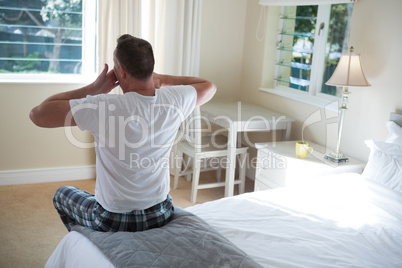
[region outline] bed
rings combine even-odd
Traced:
[[[137,233],[101,233],[78,227],[63,238],[47,262],[46,267],[402,267],[402,115],[392,114],[387,126],[388,134],[385,142],[369,140],[365,142],[370,150],[369,160],[362,174],[349,173],[332,175],[313,179],[311,184],[295,188],[289,187],[243,194],[177,210],[176,218],[163,229],[154,229]]]

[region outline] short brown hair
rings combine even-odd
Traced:
[[[154,69],[154,57],[152,48],[151,44],[147,41],[140,38],[135,37],[128,34],[124,34],[117,39],[117,45],[115,53],[116,59],[118,60],[119,64],[123,66],[127,73],[133,77],[140,80],[145,80],[149,78],[152,74]]]

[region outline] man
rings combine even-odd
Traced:
[[[69,231],[77,224],[101,231],[138,231],[162,226],[172,219],[174,209],[171,198],[168,194],[170,177],[167,163],[172,145],[181,122],[191,113],[194,108],[210,100],[216,91],[216,85],[202,78],[161,75],[153,72],[154,58],[151,45],[146,41],[127,34],[118,38],[114,56],[114,69],[108,72],[108,65],[93,83],[76,90],[60,93],[50,97],[31,111],[30,118],[37,126],[50,128],[54,127],[77,126],[82,130],[89,130],[95,138],[96,168],[97,173],[95,195],[87,193],[75,187],[64,186],[57,190],[54,196],[54,204],[64,224]],[[116,95],[108,93],[119,84],[124,94]]]

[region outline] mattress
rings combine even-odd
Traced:
[[[381,186],[366,180],[358,174],[341,174],[318,179],[309,187],[303,188],[286,188],[257,192],[219,200],[188,208],[188,210],[202,218],[220,233],[246,252],[255,260],[265,267],[402,267],[402,258],[400,251],[402,244],[402,215],[401,211],[402,199],[397,193]]]
[[[263,267],[401,267],[402,259],[400,252],[402,245],[402,197],[396,192],[368,180],[357,174],[338,174],[322,178],[318,178],[306,187],[285,188],[249,193],[192,206],[185,209],[201,218],[217,231],[242,250]],[[114,267],[102,252],[85,237],[76,232],[70,232],[60,243],[50,258],[46,267]],[[88,258],[94,261],[84,263]]]

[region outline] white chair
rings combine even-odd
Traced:
[[[187,119],[181,125],[178,135],[181,139],[176,147],[174,181],[173,189],[177,189],[179,176],[186,175],[188,180],[192,177],[191,200],[192,204],[196,202],[197,192],[200,189],[212,188],[225,186],[225,182],[220,182],[220,172],[222,165],[222,160],[228,155],[227,146],[227,138],[223,135],[211,135],[202,137],[202,133],[200,109],[197,107]],[[236,157],[239,161],[239,179],[235,180],[235,184],[239,184],[239,193],[243,193],[245,185],[246,160],[248,147],[236,148]],[[199,184],[200,172],[209,170],[217,168],[217,182]],[[184,156],[190,157],[191,162],[187,161],[183,164]],[[210,161],[213,160],[220,160],[218,161]]]

